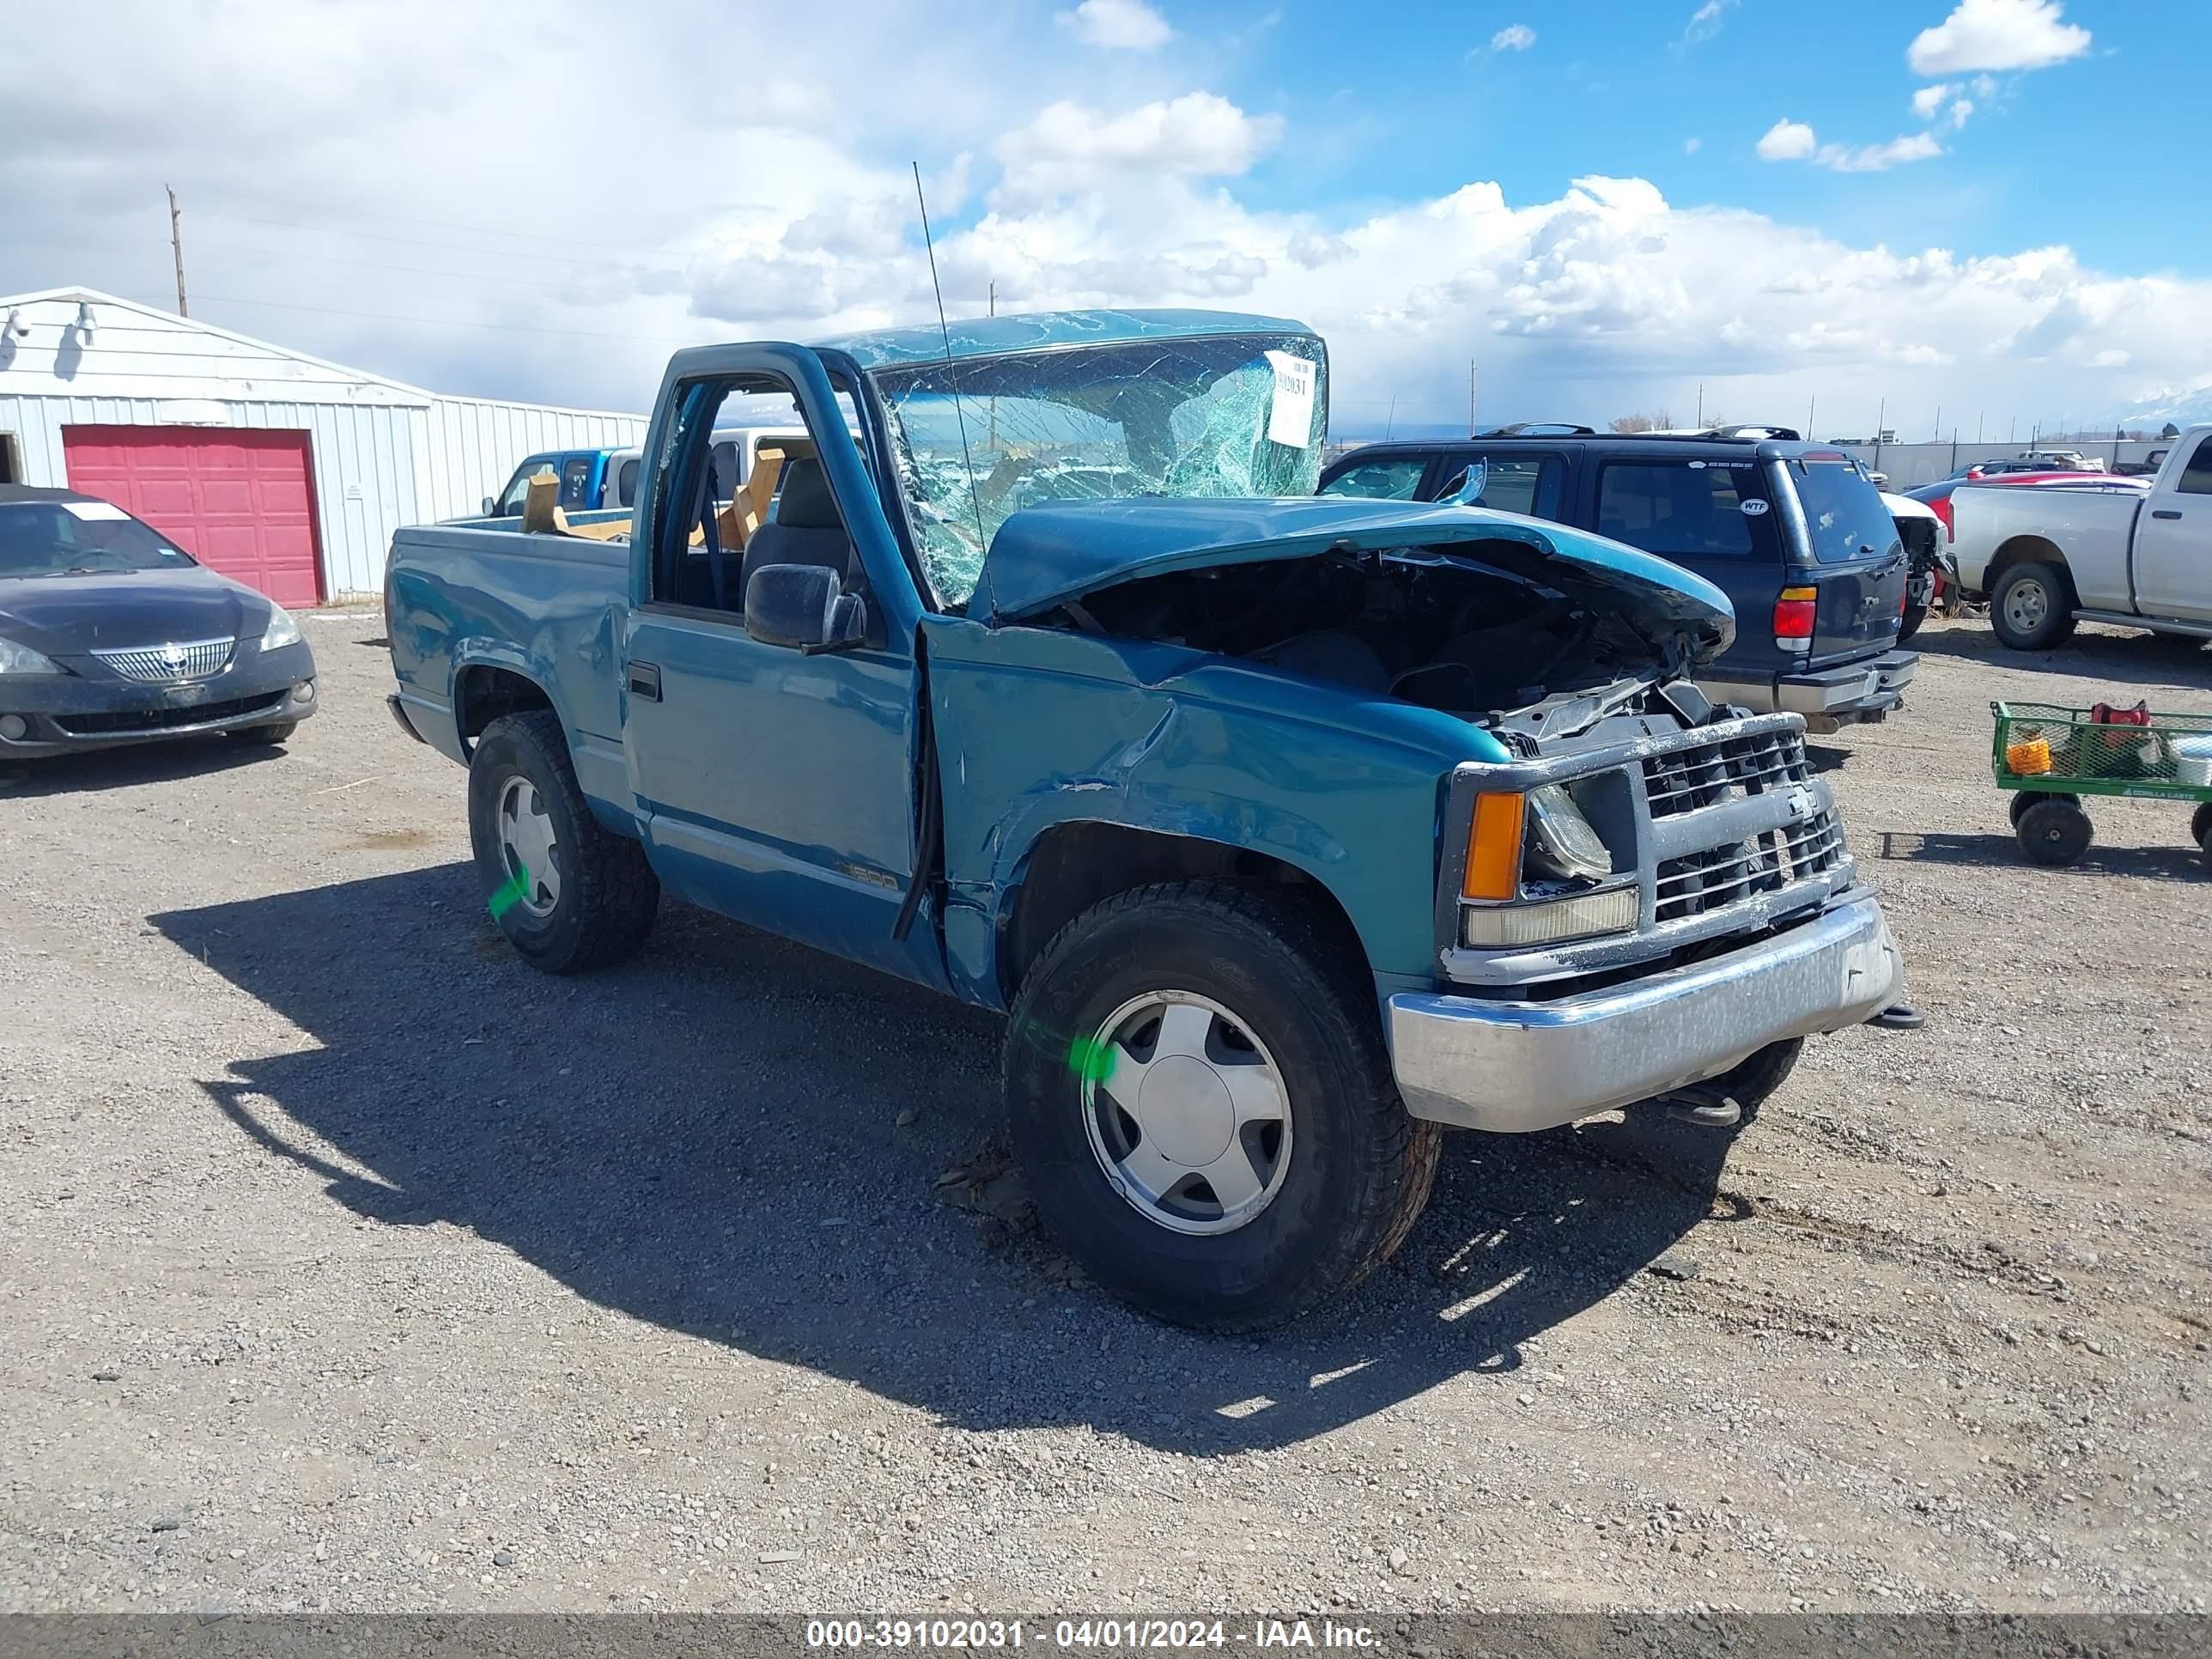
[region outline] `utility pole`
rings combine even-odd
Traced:
[[[1934,429],[1934,441],[1941,442],[1941,407],[1939,404],[1936,407],[1936,421]]]
[[[1886,417],[1886,395],[1878,402],[1878,414],[1875,437],[1874,471],[1880,471],[1883,427]]]
[[[1386,442],[1389,441],[1395,431],[1395,406],[1397,395],[1394,392],[1390,400],[1386,424]]]
[[[1808,416],[1803,437],[1808,441],[1814,441],[1814,423],[1817,397],[1817,393],[1808,396]]]
[[[988,285],[988,315],[995,317],[995,281],[992,280]]]
[[[1703,384],[1699,382],[1697,393],[1697,404],[1696,424],[1700,430],[1704,428],[1703,410]]]
[[[1468,389],[1468,434],[1471,438],[1476,431],[1477,381],[1477,366],[1474,359],[1471,358],[1469,364]]]
[[[171,226],[178,313],[180,317],[188,317],[184,260],[181,248],[180,211],[176,193],[173,187],[165,186],[168,201]]]

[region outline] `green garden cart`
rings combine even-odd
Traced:
[[[2190,830],[2209,868],[2212,868],[2212,714],[2175,714],[2100,704],[2086,709],[2045,703],[1995,702],[1992,766],[1998,787],[2014,792],[2009,815],[2023,851],[2038,863],[2061,866],[2076,862],[2089,848],[2094,830],[2082,798],[2094,794],[2196,802]]]

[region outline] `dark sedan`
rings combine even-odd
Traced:
[[[282,743],[315,708],[315,671],[311,651],[289,614],[258,592],[203,566],[155,531],[111,503],[69,490],[0,484],[0,759],[32,757],[216,732],[249,742]]]

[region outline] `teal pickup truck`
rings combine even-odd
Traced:
[[[1895,1000],[1902,969],[1881,908],[1856,872],[1827,786],[1808,770],[1800,717],[1713,707],[1686,678],[1732,635],[1726,599],[1684,569],[1581,531],[1466,506],[1318,497],[1328,368],[1322,341],[1296,322],[1212,313],[1085,313],[998,318],[803,346],[773,342],[683,351],[665,371],[627,538],[453,525],[403,530],[393,541],[386,599],[402,726],[470,770],[470,824],[483,889],[516,951],[554,974],[611,963],[640,947],[664,892],[1009,1015],[1003,1062],[1011,1127],[1043,1222],[1096,1279],[1156,1316],[1207,1329],[1248,1330],[1291,1319],[1362,1279],[1406,1238],[1430,1190],[1443,1126],[1520,1133],[1622,1107],[1726,1127],[1779,1085],[1808,1036],[1856,1024]],[[781,395],[805,423],[770,490],[719,480],[710,444],[725,400]]]

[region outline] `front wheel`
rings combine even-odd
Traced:
[[[1990,597],[1992,632],[2008,647],[2024,650],[2045,650],[2063,643],[2075,632],[2071,586],[2064,570],[2056,564],[2038,562],[2016,564],[2003,571]]]
[[[1900,644],[1912,638],[1923,625],[1929,610],[1928,604],[1908,604],[1902,613],[1897,640]]]
[[[2009,822],[2016,831],[2025,813],[2039,801],[2057,800],[2079,807],[2079,798],[2073,794],[2061,792],[2028,791],[2014,791],[2008,805]]]
[[[575,778],[560,718],[550,710],[539,709],[494,720],[480,737],[471,758],[469,783],[470,824],[476,863],[493,917],[520,955],[545,973],[567,974],[606,964],[635,952],[648,934],[657,913],[659,885],[637,842],[606,831],[592,815]]]
[[[299,723],[295,721],[270,723],[232,730],[225,734],[234,741],[253,745],[277,745],[284,744],[295,735]]]
[[[1004,1071],[1012,1135],[1042,1222],[1060,1244],[1106,1288],[1146,1312],[1177,1324],[1218,1332],[1250,1331],[1289,1322],[1358,1282],[1398,1248],[1426,1201],[1437,1166],[1441,1131],[1405,1112],[1384,1050],[1372,988],[1355,951],[1315,906],[1270,890],[1199,880],[1146,887],[1109,897],[1066,927],[1024,979],[1008,1030]]]
[[[2019,814],[2015,827],[2017,839],[2028,857],[2039,864],[2056,866],[2074,864],[2085,854],[2092,842],[2093,826],[2090,818],[2073,798],[2045,793]]]

